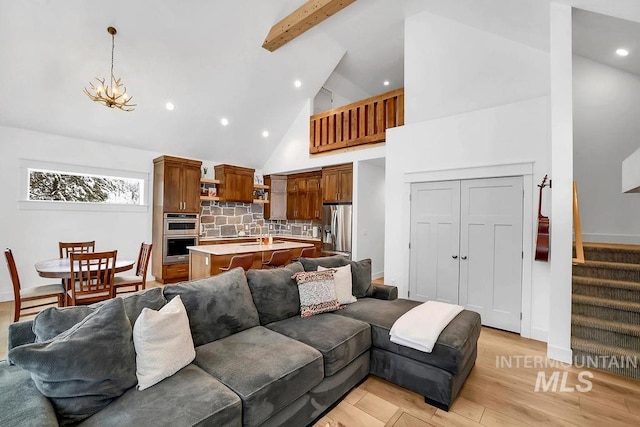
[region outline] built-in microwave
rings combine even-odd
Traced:
[[[164,213],[164,225],[163,234],[164,236],[173,235],[198,235],[198,231],[199,223],[198,214],[170,213]]]
[[[198,214],[172,213],[164,213],[162,258],[165,265],[169,264],[186,263],[189,259],[189,251],[186,247],[198,245],[199,219]]]
[[[164,236],[163,243],[163,264],[168,265],[168,264],[185,263],[189,261],[189,251],[186,247],[198,245],[198,236],[174,236],[170,235],[168,236]]]

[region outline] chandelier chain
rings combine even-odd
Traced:
[[[111,65],[111,83],[113,88],[114,80],[113,68],[114,66],[114,58],[115,40],[115,36],[114,34],[110,34],[112,35],[112,46]]]

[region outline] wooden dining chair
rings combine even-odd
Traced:
[[[315,247],[305,247],[307,248],[303,248],[300,254],[300,258],[313,258],[315,257],[316,249]]]
[[[7,264],[13,285],[14,299],[14,322],[17,322],[21,316],[35,315],[40,310],[34,311],[22,311],[56,304],[50,299],[57,298],[57,307],[63,307],[65,299],[65,290],[63,285],[59,283],[43,285],[22,289],[21,286],[17,269],[11,249],[6,248],[5,255]],[[42,302],[38,304],[30,304],[25,307],[22,306],[22,303],[40,300],[48,300],[48,302]]]
[[[248,254],[232,256],[229,266],[220,268],[221,271],[227,271],[238,267],[242,267],[245,272],[249,270],[253,266],[254,254],[249,252]]]
[[[69,253],[93,253],[95,250],[95,241],[88,241],[84,242],[59,242],[59,258],[69,258]]]
[[[152,244],[142,242],[137,262],[136,271],[135,276],[115,276],[113,285],[114,289],[114,295],[121,291],[121,293],[130,292],[135,292],[146,289],[146,277],[152,249]]]
[[[277,268],[285,266],[290,260],[291,254],[289,250],[280,250],[272,252],[271,256],[269,260],[262,263],[262,267],[273,268]]]
[[[97,302],[115,297],[114,286],[115,267],[117,255],[117,251],[108,251],[106,252],[84,253],[77,253],[71,252],[69,256],[72,282],[71,289],[66,292],[69,296],[68,305],[83,305]]]

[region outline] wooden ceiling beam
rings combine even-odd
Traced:
[[[272,27],[263,44],[262,47],[272,52],[320,23],[331,16],[345,8],[357,0],[309,0],[300,7]]]

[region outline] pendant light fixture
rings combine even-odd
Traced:
[[[115,41],[115,35],[117,32],[113,26],[106,29],[112,38],[111,66],[110,79],[110,85],[106,85],[104,77],[103,79],[96,78],[97,84],[89,83],[91,88],[90,90],[85,87],[84,92],[89,98],[110,108],[117,108],[124,111],[133,111],[137,105],[130,103],[132,97],[128,95],[127,90],[121,81],[121,78],[115,79],[113,72]]]

